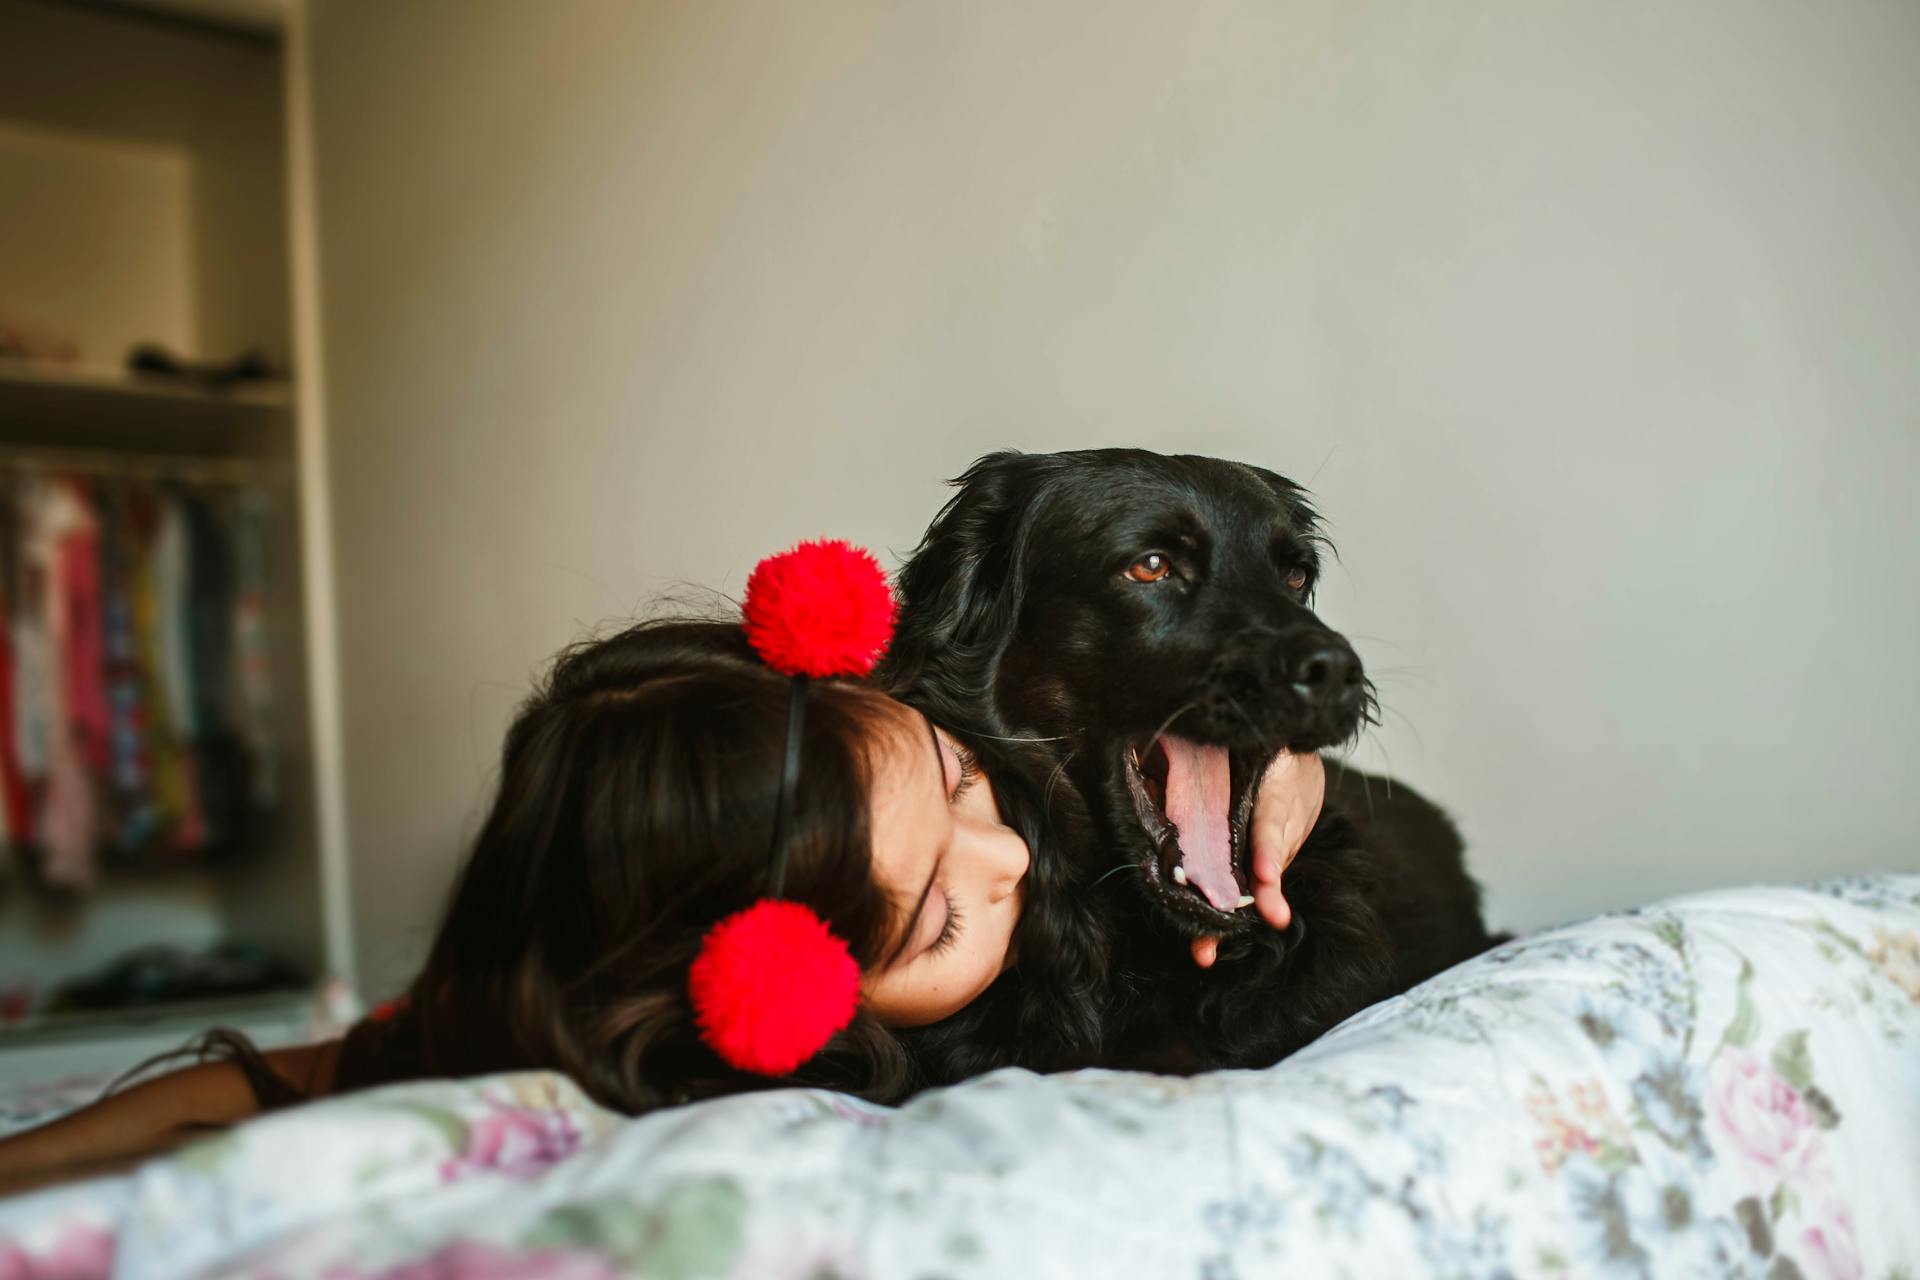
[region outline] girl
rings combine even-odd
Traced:
[[[1030,864],[1028,841],[1002,822],[993,787],[965,745],[909,707],[856,680],[796,678],[768,664],[738,622],[652,621],[564,651],[506,733],[497,791],[424,966],[406,994],[332,1042],[262,1054],[236,1036],[211,1032],[200,1052],[220,1057],[134,1087],[43,1128],[0,1143],[0,1191],[115,1166],[273,1106],[393,1081],[542,1067],[567,1072],[601,1103],[631,1113],[770,1084],[823,1086],[891,1102],[917,1084],[900,1031],[938,1022],[966,1006],[1010,966]],[[689,983],[721,923],[772,897],[809,910],[844,949],[857,983],[841,1023],[791,1067],[746,1064],[720,1041]],[[1278,873],[1312,827],[1324,785],[1317,758],[1284,758],[1262,790],[1254,829],[1262,914],[1284,925]]]

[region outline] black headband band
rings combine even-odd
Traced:
[[[804,718],[809,679],[806,675],[794,675],[792,679],[785,752],[774,818],[768,896],[775,899],[782,896],[787,865],[787,838],[798,780]]]

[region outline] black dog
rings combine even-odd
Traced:
[[[1490,945],[1456,831],[1441,812],[1403,787],[1333,767],[1323,816],[1282,880],[1294,923],[1276,932],[1252,910],[1248,826],[1263,767],[1281,747],[1302,753],[1350,742],[1373,717],[1372,689],[1351,646],[1309,610],[1324,540],[1302,489],[1272,472],[1224,461],[1124,449],[1042,455],[992,454],[972,466],[899,578],[904,608],[885,672],[896,691],[978,747],[1006,817],[1033,849],[1015,967],[960,1015],[907,1037],[921,1075],[931,1084],[1011,1063],[1046,1070],[1089,1064],[1185,1071],[1270,1064],[1363,1007],[1402,990]],[[1202,971],[1190,956],[1192,938],[1220,936],[1218,963]]]

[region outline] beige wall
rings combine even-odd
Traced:
[[[984,449],[1128,443],[1242,456],[1292,473],[1319,492],[1344,553],[1321,610],[1359,640],[1391,713],[1370,755],[1446,802],[1464,823],[1497,920],[1520,927],[1712,884],[1880,867],[1916,869],[1915,480],[1920,454],[1920,151],[1920,7],[1881,3],[1476,3],[780,4],[319,0],[312,29],[320,238],[341,619],[347,797],[362,959],[376,989],[411,964],[483,801],[503,722],[545,654],[680,580],[735,590],[758,553],[823,530],[904,552],[941,499],[940,481]]]

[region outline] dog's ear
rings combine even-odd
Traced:
[[[1052,469],[1052,456],[1003,451],[985,455],[952,483],[959,489],[938,514],[896,580],[902,601],[901,616],[882,675],[889,687],[934,692],[976,713],[990,693],[995,667],[1016,624],[1025,598],[1027,548],[1033,513]]]
[[[1307,490],[1292,480],[1264,468],[1244,463],[1245,469],[1269,489],[1287,512],[1291,521],[1302,537],[1318,545],[1327,545],[1320,516],[1311,504]]]
[[[1264,468],[1243,464],[1248,472],[1269,489],[1285,511],[1299,539],[1307,547],[1313,558],[1313,576],[1316,583],[1319,575],[1319,562],[1322,555],[1337,555],[1330,538],[1326,535],[1321,517],[1312,505],[1307,490],[1292,480]],[[1312,584],[1307,595],[1312,596]]]

